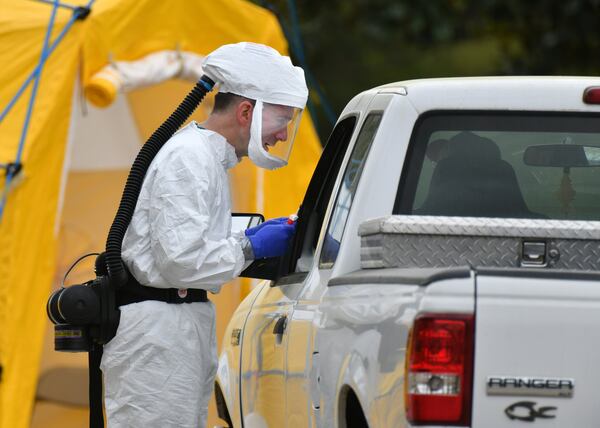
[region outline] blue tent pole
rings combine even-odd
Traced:
[[[20,163],[35,99],[43,67],[49,55],[63,39],[67,32],[76,20],[81,18],[84,13],[88,12],[94,0],[90,0],[88,4],[85,8],[79,8],[75,10],[71,18],[49,48],[49,42],[54,24],[57,9],[59,5],[59,0],[54,0],[54,4],[51,15],[38,65],[28,78],[6,110],[6,113],[21,95],[31,80],[35,79],[23,127],[22,133],[17,152],[15,163],[18,167]],[[0,204],[0,221],[2,220],[7,194],[12,180],[17,169],[7,169],[7,175],[5,181],[4,190]],[[0,123],[6,114],[4,112],[0,119]]]
[[[35,77],[25,118],[17,153],[15,163],[19,163],[22,153],[25,139],[27,135],[32,112],[34,103],[37,93],[42,70],[48,56],[48,50],[50,37],[54,27],[54,23],[59,4],[59,0],[54,0],[54,3],[43,45],[39,63],[39,70]]]
[[[22,95],[31,81],[39,74],[43,65],[40,57],[40,61],[24,82],[0,115],[0,124]],[[53,42],[49,48],[46,57],[48,57],[53,52],[64,37],[66,33],[74,23],[82,15],[75,13],[60,34]],[[89,5],[85,8],[81,8],[81,10],[88,9],[94,1],[90,1]]]
[[[297,49],[296,55],[298,56],[298,60],[302,63],[305,63],[304,47],[303,46],[302,39],[299,28],[299,23],[296,4],[295,0],[288,0],[288,8],[291,22],[293,42]]]
[[[335,124],[337,118],[322,89],[318,82],[314,77],[311,72],[306,61],[303,43],[301,33],[299,27],[299,22],[296,1],[294,0],[288,0],[288,7],[291,23],[291,37],[288,37],[292,43],[291,42],[291,47],[298,60],[305,71],[307,80],[308,82],[318,94],[327,119],[331,125]],[[316,119],[316,113],[314,117]]]
[[[52,9],[51,14],[43,44],[39,62],[32,89],[28,107],[25,118],[20,141],[18,147],[15,163],[17,166],[20,162],[20,159],[22,155],[23,147],[27,132],[33,105],[39,84],[41,74],[41,70],[47,58],[48,48],[50,38],[54,24],[59,1],[58,0],[54,0],[54,4]],[[0,205],[0,221],[2,218],[5,204],[8,191],[14,174],[14,170],[7,168],[6,172],[5,187]]]
[[[69,9],[74,10],[78,7],[69,4],[59,2],[58,6],[61,7]],[[43,3],[52,4],[52,5],[54,4],[54,0],[33,0],[35,1]]]

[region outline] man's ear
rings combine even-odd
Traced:
[[[250,101],[244,100],[238,104],[236,111],[236,119],[240,125],[247,126],[251,123],[254,105]]]

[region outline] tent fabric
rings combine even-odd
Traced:
[[[102,212],[110,219],[115,213],[97,202],[100,197],[68,189],[88,189],[98,171],[64,174],[66,155],[73,128],[74,109],[80,108],[73,100],[78,78],[85,83],[111,61],[134,61],[157,51],[179,49],[204,56],[222,44],[249,41],[267,44],[286,54],[287,45],[277,21],[270,12],[243,0],[173,0],[165,3],[148,0],[96,0],[87,19],[75,23],[44,66],[23,156],[23,178],[9,193],[0,227],[0,359],[3,371],[0,381],[0,428],[23,428],[29,426],[46,327],[45,303],[57,276],[56,265],[63,267],[58,245],[65,236],[56,234],[56,224],[60,223],[62,178],[80,176],[77,186],[67,188],[64,211],[79,221],[80,227],[94,229],[89,235],[106,236],[106,224],[98,226],[76,209],[84,205],[89,212]],[[279,171],[261,171],[244,161],[231,173],[234,210],[262,211],[267,218],[296,212],[320,151],[320,147],[308,115],[304,114],[289,167]],[[38,61],[52,6],[34,1],[24,2],[0,0],[0,109],[7,105]],[[163,86],[129,94],[126,98],[142,142],[164,120],[191,87],[188,83],[175,82]],[[29,88],[0,125],[0,163],[14,162],[29,96]],[[56,19],[52,40],[71,17],[70,10],[59,9]],[[100,190],[110,181],[119,184],[125,175],[115,170],[94,183]],[[162,95],[159,108],[148,109],[146,97]],[[84,5],[88,1],[70,0],[70,4]],[[80,245],[75,236],[70,242]]]
[[[23,180],[9,193],[0,228],[0,360],[3,370],[0,386],[0,427],[27,427],[35,389],[41,348],[46,324],[44,309],[54,271],[56,252],[54,226],[64,147],[69,123],[71,94],[77,71],[78,52],[69,45],[81,36],[81,28],[73,28],[64,41],[48,60],[41,82],[23,155]],[[21,26],[10,20],[11,10],[2,2],[0,12],[0,60],[3,67],[0,76],[0,105],[5,106],[38,60],[50,11],[47,7],[40,9],[43,18],[35,28],[31,23]],[[29,97],[30,88],[0,125],[0,162],[13,162],[15,156]],[[57,23],[64,25],[66,15],[57,16]]]

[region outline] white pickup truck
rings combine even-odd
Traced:
[[[244,275],[265,278],[239,306],[226,331],[215,390],[220,417],[232,427],[259,428],[304,427],[343,428],[429,426],[492,428],[497,427],[600,427],[600,78],[560,77],[510,77],[416,80],[385,85],[359,94],[344,109],[327,143],[300,210],[296,236],[288,255],[282,259],[256,261]]]

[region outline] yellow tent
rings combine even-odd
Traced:
[[[128,167],[139,146],[170,113],[192,87],[191,83],[172,80],[117,96],[115,102],[105,109],[98,109],[86,102],[82,89],[94,75],[111,61],[133,61],[158,51],[175,50],[204,55],[223,44],[246,40],[268,44],[285,54],[287,46],[280,27],[271,13],[243,0],[95,0],[86,19],[76,21],[49,57],[44,66],[22,155],[22,171],[6,190],[3,173],[0,188],[7,196],[0,228],[0,428],[21,428],[29,425],[40,371],[47,383],[40,390],[52,389],[51,372],[58,367],[85,367],[85,354],[59,354],[52,351],[50,327],[46,319],[45,304],[52,287],[57,287],[70,263],[83,253],[103,250],[105,237],[115,212]],[[234,211],[262,211],[267,218],[296,212],[320,151],[320,146],[308,115],[304,116],[289,166],[279,171],[268,172],[255,168],[245,161],[231,172]],[[5,108],[38,62],[53,5],[40,2],[0,0],[0,110]],[[0,124],[0,164],[15,160],[31,90],[31,85]],[[244,292],[236,282],[214,298],[222,314],[231,314]],[[56,38],[72,16],[72,10],[62,6],[57,13],[51,40]],[[92,276],[91,260],[69,277],[68,284],[86,280]],[[201,120],[212,103],[209,97],[193,118]],[[41,426],[54,426],[49,415],[57,409],[48,408]],[[88,1],[72,0],[69,4],[86,5]],[[227,320],[219,318],[221,330]]]

